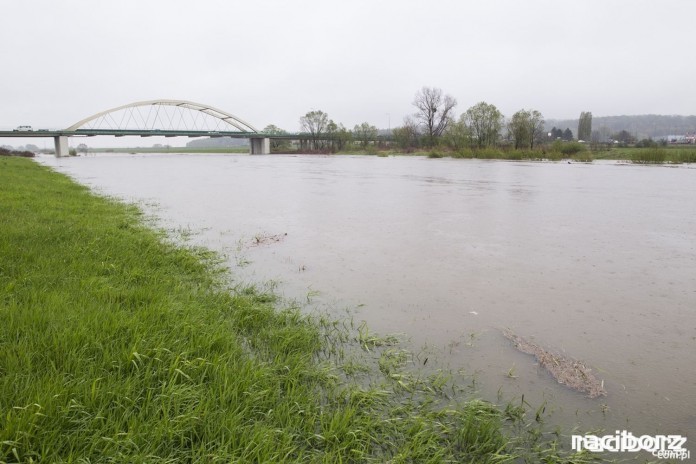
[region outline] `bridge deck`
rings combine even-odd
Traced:
[[[0,137],[14,137],[18,138],[31,137],[57,137],[61,136],[72,137],[114,136],[118,137],[131,136],[149,137],[153,136],[176,137],[180,136],[187,137],[220,137],[245,138],[264,138],[269,136],[262,133],[250,132],[214,131],[195,131],[187,130],[183,131],[173,130],[117,130],[101,129],[97,130],[85,129],[80,129],[71,131],[65,130],[41,130],[23,131],[0,131]]]

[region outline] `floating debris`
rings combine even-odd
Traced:
[[[554,354],[544,349],[538,345],[523,338],[506,329],[502,332],[505,337],[512,341],[517,349],[525,353],[534,355],[541,366],[548,370],[555,379],[560,383],[574,390],[585,393],[591,398],[595,398],[601,396],[606,396],[607,392],[604,388],[604,382],[597,379],[592,373],[590,368],[580,361],[574,360],[564,356]]]
[[[252,241],[251,246],[259,246],[279,242],[287,236],[287,232],[282,234],[271,235],[267,234],[258,234],[253,237]]]

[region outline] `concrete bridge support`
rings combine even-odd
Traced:
[[[69,156],[68,136],[54,136],[55,152],[55,156],[60,157]]]
[[[250,149],[252,155],[260,154],[270,154],[270,138],[250,138]]]

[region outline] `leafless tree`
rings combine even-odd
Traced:
[[[300,118],[300,122],[302,130],[309,133],[312,144],[312,149],[316,150],[322,148],[323,144],[320,145],[319,137],[323,135],[326,132],[329,121],[328,115],[322,111],[318,110],[308,112],[308,113]]]
[[[429,144],[434,144],[436,138],[440,137],[447,128],[452,119],[452,112],[457,103],[455,99],[449,95],[443,95],[442,90],[438,88],[423,87],[416,95],[413,104],[418,110],[415,116],[425,127]]]

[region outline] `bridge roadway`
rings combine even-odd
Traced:
[[[75,137],[112,136],[118,137],[131,136],[150,137],[154,136],[175,137],[216,137],[249,138],[251,154],[270,154],[270,139],[274,136],[256,132],[228,131],[160,130],[136,130],[114,129],[87,129],[65,130],[50,130],[40,129],[38,130],[22,130],[0,131],[0,137],[31,138],[54,138],[56,156],[60,157],[68,155],[68,137]]]
[[[0,137],[15,137],[19,138],[28,137],[54,137],[63,136],[67,137],[80,136],[92,137],[95,136],[114,136],[118,137],[129,136],[135,136],[146,137],[155,136],[176,137],[180,136],[193,137],[200,137],[204,136],[211,137],[253,138],[266,137],[263,133],[254,132],[224,131],[161,130],[148,130],[94,129],[58,130],[50,130],[38,129],[40,130],[22,131],[15,130],[11,131],[0,131]]]

